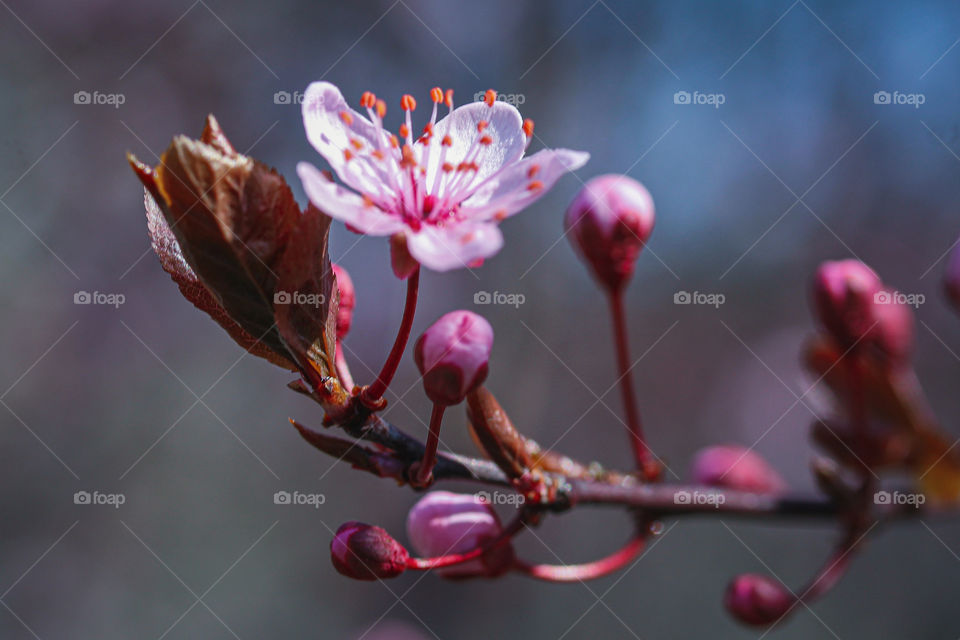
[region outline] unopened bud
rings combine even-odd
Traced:
[[[493,341],[493,330],[487,321],[477,314],[463,310],[446,313],[425,331],[416,342],[414,352],[416,363],[423,377],[424,388],[428,397],[436,404],[447,406],[461,403],[468,393],[482,384],[487,376],[489,359]]]
[[[609,174],[596,177],[587,182],[568,207],[565,218],[565,227],[574,246],[585,260],[598,280],[610,290],[617,290],[627,283],[633,273],[635,262],[653,229],[655,217],[653,199],[644,186],[631,178],[621,175]]]
[[[337,264],[332,264],[333,272],[334,272],[339,293],[339,303],[337,315],[337,322],[336,331],[338,340],[342,340],[349,332],[351,325],[353,312],[356,302],[354,285],[348,273],[344,268]]]
[[[377,579],[391,578],[400,574],[406,569],[409,556],[407,550],[394,539],[383,528],[358,522],[347,522],[339,528],[331,544],[331,556],[334,567],[341,574],[355,579],[371,581]]]
[[[883,293],[883,284],[875,272],[863,263],[855,260],[827,261],[820,265],[814,278],[813,297],[816,312],[821,323],[832,336],[845,348],[849,348],[864,338],[873,330],[877,321],[874,312],[876,296]]]
[[[407,520],[407,533],[413,547],[420,556],[442,556],[469,552],[498,538],[502,532],[502,525],[491,505],[477,496],[443,491],[432,491],[419,500],[409,512]],[[508,542],[474,560],[436,570],[439,575],[450,578],[461,578],[482,576],[493,577],[500,575],[509,569],[513,561],[513,551]]]
[[[736,577],[729,585],[725,594],[724,603],[728,611],[739,620],[747,624],[761,626],[769,625],[777,621],[789,612],[796,599],[779,583],[765,576],[756,574],[743,574]]]
[[[764,494],[779,493],[787,486],[781,477],[761,456],[746,448],[733,445],[719,445],[704,448],[696,455],[690,472],[694,482],[705,485]]]

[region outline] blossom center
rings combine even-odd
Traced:
[[[416,230],[423,224],[443,225],[448,221],[458,219],[459,205],[473,194],[491,176],[480,173],[485,157],[498,141],[496,132],[487,119],[479,120],[470,140],[459,140],[457,157],[453,156],[454,140],[448,131],[439,136],[436,129],[439,106],[443,104],[453,113],[453,90],[434,87],[430,92],[432,111],[430,119],[416,138],[413,134],[412,114],[418,105],[412,95],[404,94],[400,102],[404,117],[396,136],[385,128],[386,103],[368,91],[361,94],[360,105],[367,110],[373,133],[363,138],[354,134],[348,137],[348,144],[342,150],[348,171],[356,173],[371,189],[362,194],[367,205],[401,217]],[[484,93],[484,102],[492,115],[497,93],[491,89]],[[352,111],[344,110],[339,115],[344,124],[351,128],[354,119]],[[524,120],[523,131],[529,144],[533,131],[533,120]]]

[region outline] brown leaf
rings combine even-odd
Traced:
[[[328,411],[344,407],[349,399],[335,374],[336,322],[338,291],[326,248],[330,219],[312,206],[302,215],[287,184],[276,171],[236,151],[211,115],[199,141],[177,136],[162,157],[159,166],[153,170],[130,157],[130,162],[149,194],[147,201],[148,222],[155,251],[186,297],[209,314],[242,346],[288,369],[298,369],[310,382],[315,396]]]
[[[297,357],[302,368],[310,374],[314,389],[323,394],[320,398],[324,405],[343,406],[349,398],[338,381],[335,367],[336,329],[339,294],[328,251],[328,237],[331,219],[313,206],[309,206],[297,225],[279,265],[274,309],[277,325],[288,350]]]
[[[273,351],[262,342],[257,340],[231,319],[215,298],[199,279],[184,258],[179,246],[162,213],[148,190],[144,191],[144,203],[152,249],[159,258],[163,268],[177,284],[183,296],[201,310],[205,312],[227,332],[239,345],[252,354],[266,359],[274,364],[289,370],[296,370],[297,366],[284,355]]]
[[[273,296],[277,278],[276,267],[301,213],[291,191],[281,176],[265,165],[235,152],[211,115],[201,142],[178,135],[163,155],[159,166],[150,175],[137,170],[138,175],[161,209],[187,263],[232,319],[250,335],[261,339],[273,352],[290,355],[275,325],[273,314]]]

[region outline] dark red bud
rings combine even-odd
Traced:
[[[751,625],[764,626],[772,624],[784,616],[793,606],[795,599],[782,584],[765,576],[756,574],[743,574],[736,577],[729,585],[725,594],[724,603],[728,611],[740,621]]]
[[[407,567],[408,551],[394,539],[383,528],[359,522],[347,522],[340,526],[330,546],[332,562],[336,570],[343,575],[359,580],[369,581],[394,577],[404,572]]]

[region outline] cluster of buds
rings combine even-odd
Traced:
[[[414,549],[424,557],[412,557],[408,551],[382,528],[358,522],[347,522],[339,528],[330,546],[332,564],[339,573],[358,580],[392,579],[407,570],[435,570],[438,575],[452,579],[499,576],[511,569],[514,563],[514,554],[499,518],[491,506],[476,496],[434,490],[421,498],[408,513],[407,533]]]

